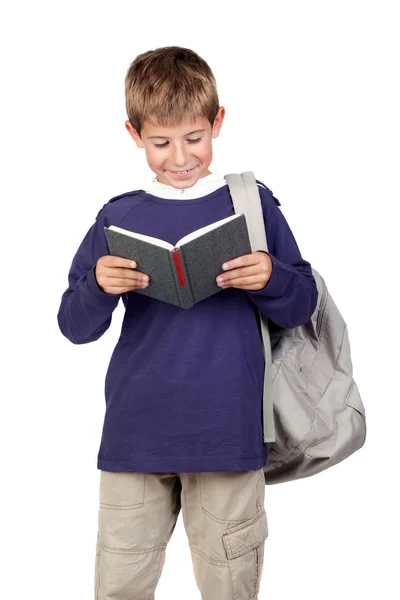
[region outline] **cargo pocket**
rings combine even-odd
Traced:
[[[259,591],[262,571],[264,560],[264,551],[265,541],[268,536],[268,524],[265,509],[263,508],[251,519],[241,524],[230,528],[221,533],[228,562],[233,588],[234,600],[239,600],[256,597]]]
[[[137,540],[140,533],[141,519],[138,515],[145,503],[146,472],[115,472],[101,471],[100,486],[100,496],[98,522],[98,526],[101,544],[103,549],[124,551],[132,549],[132,540]]]
[[[100,507],[107,509],[112,509],[127,510],[144,506],[145,479],[146,473],[142,472],[117,472],[101,471],[100,480]]]

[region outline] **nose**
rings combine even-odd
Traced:
[[[188,148],[183,145],[179,144],[175,144],[171,151],[171,160],[177,169],[186,166],[187,164]]]

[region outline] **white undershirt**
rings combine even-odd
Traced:
[[[201,178],[191,187],[179,189],[169,185],[158,182],[155,175],[150,182],[146,182],[142,189],[147,193],[160,197],[170,199],[179,199],[183,200],[188,199],[196,199],[211,193],[223,186],[228,185],[223,175],[215,173],[211,173]]]

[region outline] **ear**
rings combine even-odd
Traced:
[[[126,120],[124,124],[128,132],[139,148],[144,148],[144,145],[139,135],[135,129],[132,126],[129,120]]]
[[[218,136],[219,135],[222,124],[225,114],[225,109],[222,105],[219,109],[214,121],[212,129],[212,138],[214,138]]]

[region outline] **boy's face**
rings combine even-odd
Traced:
[[[218,137],[225,112],[224,107],[220,107],[212,128],[210,122],[204,117],[197,117],[195,122],[186,121],[177,127],[169,127],[153,126],[146,122],[143,124],[140,137],[129,121],[125,121],[125,127],[139,148],[144,148],[150,169],[155,173],[159,182],[181,189],[191,187],[201,178],[209,174],[208,168],[212,160],[212,138]],[[179,174],[175,172],[189,169],[189,173]]]

